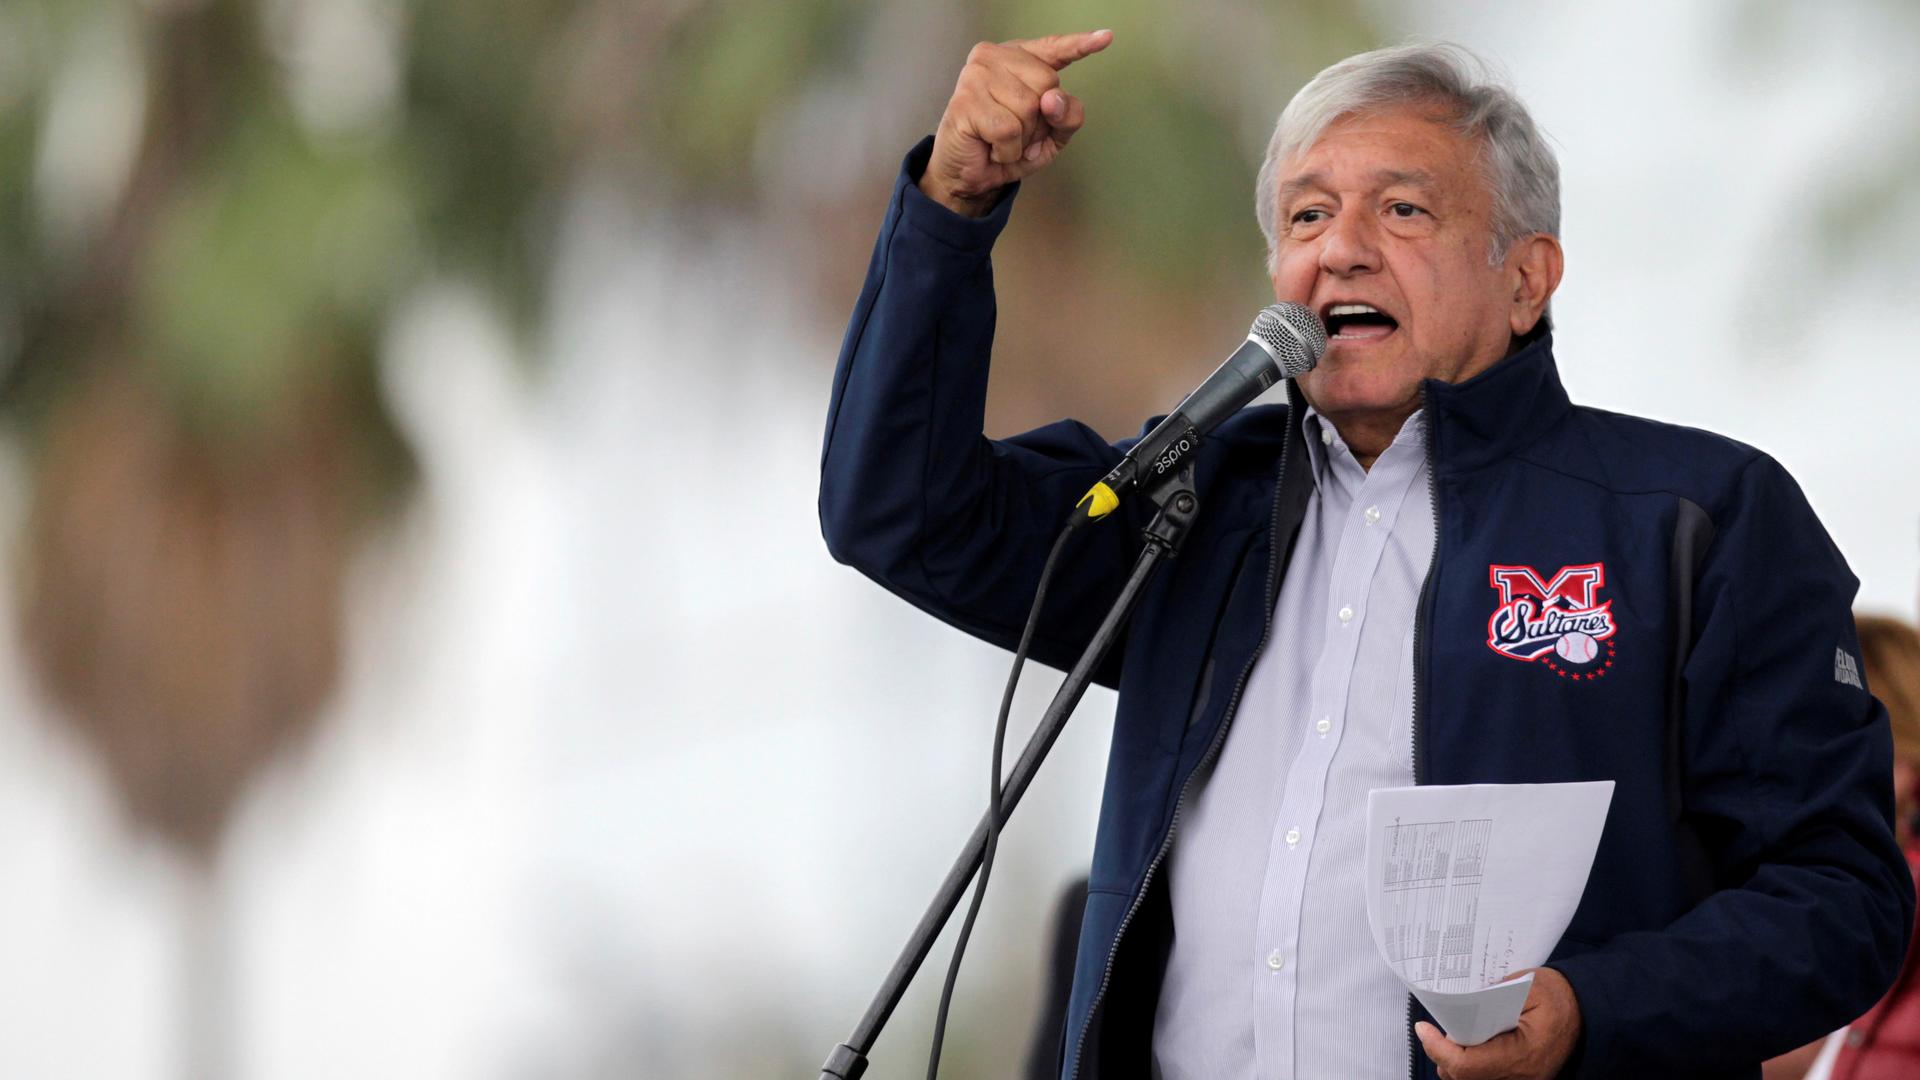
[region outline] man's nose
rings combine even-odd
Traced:
[[[1323,272],[1341,276],[1348,276],[1378,271],[1382,265],[1376,223],[1368,214],[1349,212],[1336,215],[1321,236],[1320,265]]]

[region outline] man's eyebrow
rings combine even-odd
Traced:
[[[1425,170],[1393,170],[1383,169],[1374,171],[1373,178],[1379,188],[1402,185],[1431,188],[1435,185],[1435,177]]]
[[[1375,191],[1398,185],[1412,186],[1427,189],[1435,188],[1435,178],[1429,171],[1415,169],[1411,170],[1378,169],[1371,174]],[[1326,176],[1318,171],[1290,178],[1281,184],[1278,191],[1277,202],[1283,206],[1305,191],[1316,190],[1330,192],[1332,188]]]
[[[1280,185],[1277,202],[1284,206],[1305,191],[1317,189],[1323,191],[1331,190],[1323,173],[1313,172],[1290,178]]]

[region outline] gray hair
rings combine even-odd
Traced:
[[[1559,174],[1556,157],[1519,98],[1490,72],[1488,65],[1469,50],[1454,44],[1422,44],[1386,48],[1359,54],[1328,67],[1300,89],[1279,117],[1257,178],[1257,215],[1267,242],[1270,267],[1277,250],[1277,196],[1279,164],[1307,151],[1333,122],[1344,117],[1409,105],[1433,105],[1446,112],[1457,131],[1481,142],[1481,167],[1493,196],[1492,240],[1488,260],[1498,266],[1516,240],[1538,233],[1558,236],[1560,219]]]

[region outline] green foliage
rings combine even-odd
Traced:
[[[408,33],[403,95],[393,140],[414,178],[408,190],[431,267],[488,284],[522,327],[536,320],[547,251],[540,232],[540,212],[564,177],[556,134],[557,82],[566,58],[556,54],[573,13],[582,6],[574,0],[414,0]]]
[[[40,137],[40,113],[33,97],[25,97],[9,106],[0,104],[0,373],[15,363],[15,328],[10,325],[31,295],[38,291],[45,264],[35,239],[31,201],[34,152]]]
[[[248,116],[241,131],[206,161],[163,214],[138,280],[137,337],[147,343],[146,356],[192,417],[227,431],[270,416],[291,383],[328,381],[316,365],[356,362],[368,349],[391,297],[417,269],[409,184],[388,156],[369,146],[321,148],[283,113]]]
[[[1160,64],[1148,62],[1096,71],[1091,65],[1074,89],[1096,104],[1104,122],[1063,157],[1065,181],[1085,204],[1085,215],[1110,229],[1115,248],[1144,268],[1177,281],[1190,279],[1215,264],[1222,253],[1241,254],[1251,266],[1259,249],[1252,213],[1252,176],[1259,163],[1236,144],[1231,117],[1225,111],[1182,91],[1176,78]]]
[[[768,124],[794,121],[789,106],[811,88],[845,83],[859,75],[861,50],[901,49],[927,62],[909,67],[921,90],[945,91],[956,75],[970,36],[1002,40],[1101,27],[1115,28],[1115,46],[1069,70],[1068,86],[1088,103],[1090,125],[1046,181],[1079,221],[1098,221],[1115,252],[1137,268],[1176,284],[1196,286],[1218,266],[1258,260],[1262,246],[1251,210],[1252,180],[1264,140],[1247,135],[1270,126],[1279,106],[1299,83],[1331,59],[1377,44],[1372,26],[1349,3],[1315,0],[1272,13],[1256,5],[1201,0],[1177,13],[1147,1],[1029,0],[968,6],[975,20],[957,39],[871,41],[869,32],[880,6],[859,0],[796,3],[777,0],[695,4],[669,22],[640,79],[645,163],[679,200],[739,202],[754,193],[753,148]],[[861,84],[859,94],[877,99],[907,91],[909,87]],[[1277,32],[1281,16],[1308,29],[1284,36]],[[1239,40],[1222,40],[1222,26],[1238,28]]]
[[[681,191],[722,192],[736,196],[749,191],[751,151],[762,126],[778,118],[780,108],[809,80],[830,78],[846,69],[862,18],[869,17],[876,5],[837,0],[801,4],[785,0],[743,0],[733,3],[711,3],[697,8],[670,29],[646,80],[648,100],[653,104],[655,161],[671,173]]]
[[[1380,44],[1370,24],[1351,4],[1314,0],[1277,9],[1211,0],[1197,0],[1176,20],[1165,6],[1140,0],[1100,3],[1083,0],[1039,0],[991,6],[990,37],[1004,39],[1104,28],[1115,30],[1114,45],[1067,70],[1067,87],[1087,103],[1089,122],[1048,183],[1065,188],[1089,220],[1098,220],[1115,253],[1171,286],[1204,286],[1221,266],[1257,266],[1263,247],[1253,209],[1254,178],[1269,130],[1281,106],[1300,84],[1333,59]]]
[[[1076,223],[1099,222],[1100,250],[1175,287],[1203,288],[1260,257],[1250,198],[1264,131],[1287,94],[1323,62],[1374,43],[1371,26],[1346,3],[1312,0],[1275,12],[1236,0],[1199,0],[1176,13],[1145,0],[998,0],[975,8],[959,39],[876,41],[877,0],[741,0],[632,5],[628,0],[402,0],[401,84],[389,114],[366,131],[326,134],[305,126],[262,26],[263,0],[212,0],[203,6],[150,5],[137,0],[16,0],[0,13],[0,35],[35,47],[0,52],[8,67],[0,82],[0,376],[10,340],[34,341],[28,375],[0,385],[56,388],[89,345],[70,332],[76,320],[125,331],[127,348],[195,422],[237,436],[301,381],[366,382],[381,324],[396,300],[427,275],[453,275],[484,284],[523,331],[538,325],[557,214],[583,163],[611,164],[671,206],[779,200],[778,181],[754,175],[754,150],[770,124],[798,122],[793,106],[810,92],[841,87],[866,98],[943,93],[972,35],[1002,39],[1112,25],[1116,45],[1071,70],[1068,85],[1088,102],[1090,126],[1047,179],[1047,203]],[[148,125],[206,117],[206,131],[147,131],[183,156],[180,168],[145,177],[131,275],[120,312],[90,310],[91,295],[48,268],[62,264],[35,221],[34,170],[50,89],[103,13],[139,19],[150,56],[149,93],[170,106],[147,114]],[[51,336],[11,332],[7,313],[65,312]],[[925,64],[872,64],[875,50],[909,50]],[[181,78],[197,63],[215,65],[211,79]],[[912,86],[872,84],[873,77],[912,80]]]
[[[47,261],[38,246],[33,214],[33,176],[44,116],[48,60],[57,31],[51,18],[57,6],[39,0],[24,0],[0,7],[0,373],[6,372],[17,360],[19,313],[41,289]],[[72,20],[75,11],[65,11],[63,22]],[[74,10],[82,10],[88,5],[76,3]]]

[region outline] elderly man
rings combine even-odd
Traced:
[[[1352,57],[1315,77],[1280,116],[1257,187],[1274,294],[1321,314],[1332,341],[1318,368],[1291,386],[1289,404],[1248,408],[1213,433],[1198,459],[1202,520],[1142,603],[1125,644],[1101,674],[1121,690],[1060,1064],[1063,1077],[1752,1077],[1762,1059],[1841,1025],[1869,1006],[1893,979],[1912,920],[1913,890],[1890,827],[1888,724],[1857,676],[1851,574],[1790,477],[1766,455],[1725,438],[1571,405],[1555,370],[1546,307],[1561,278],[1557,165],[1522,105],[1456,47],[1404,47]],[[997,442],[980,435],[994,311],[988,251],[1010,215],[1017,184],[1062,154],[1084,117],[1059,72],[1110,44],[1105,31],[975,48],[934,137],[907,155],[840,358],[823,459],[821,518],[831,551],[915,604],[984,639],[1011,646],[1066,511],[1125,451],[1070,421]],[[1417,783],[1615,781],[1617,786],[1587,891],[1512,1032],[1463,1048],[1437,1030],[1375,954],[1364,914],[1361,870],[1368,789]],[[1133,561],[1146,511],[1132,505],[1081,537],[1056,579],[1033,652],[1056,666],[1075,658]]]

